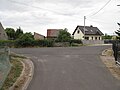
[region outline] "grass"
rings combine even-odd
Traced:
[[[104,52],[106,56],[104,56],[100,57],[104,59],[102,59],[103,62],[111,73],[112,73],[113,76],[119,80],[120,80],[120,67],[115,64],[115,59],[114,61],[113,53],[112,49],[108,49]]]
[[[17,79],[20,75],[22,71],[23,67],[22,63],[19,61],[25,57],[15,56],[17,55],[11,55],[10,64],[11,62],[11,69],[10,73],[9,73],[7,78],[6,79],[3,86],[0,90],[9,90],[10,87],[15,83]]]

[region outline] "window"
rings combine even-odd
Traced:
[[[85,37],[86,40],[89,40],[89,37]]]
[[[80,32],[78,29],[77,33],[79,34]]]
[[[100,36],[99,39],[100,40],[101,40]]]
[[[92,39],[93,41],[93,36]]]
[[[95,37],[95,40],[97,40],[97,37]]]

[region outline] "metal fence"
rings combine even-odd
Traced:
[[[112,48],[113,50],[116,63],[116,64],[120,65],[120,41],[116,40],[117,41],[111,42],[113,43]]]
[[[1,88],[9,72],[11,68],[11,65],[9,59],[9,48],[7,47],[0,47],[0,88]]]

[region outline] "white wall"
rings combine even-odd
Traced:
[[[77,31],[76,29],[76,33],[75,31],[73,38],[74,36],[74,39],[79,39],[83,40],[84,38],[83,39],[84,34],[82,33],[80,29],[78,29]],[[80,31],[78,35],[78,30]]]
[[[92,35],[85,35],[85,37],[89,37],[89,40],[97,40],[95,38],[96,36],[98,41],[100,36],[100,40],[102,40],[102,36]],[[92,38],[93,36],[93,39]]]

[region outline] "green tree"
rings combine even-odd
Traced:
[[[106,39],[112,39],[112,36],[107,34],[106,34],[101,38]]]
[[[33,35],[30,33],[24,33],[26,34],[22,34],[16,41],[16,44],[14,44],[18,47],[24,47],[33,46],[34,42],[33,44],[34,40]]]
[[[57,40],[61,42],[69,42],[71,39],[71,34],[69,33],[67,28],[65,28],[65,29],[60,31],[58,36]]]
[[[115,31],[115,32],[119,37],[120,35],[120,29],[119,27],[119,30]],[[119,26],[120,27],[120,23],[117,23]]]
[[[15,30],[12,28],[6,28],[5,30],[8,36],[9,41],[10,40],[14,40],[15,38]]]
[[[18,39],[22,34],[23,36],[23,31],[20,27],[18,28],[17,29],[15,33],[16,39]]]

